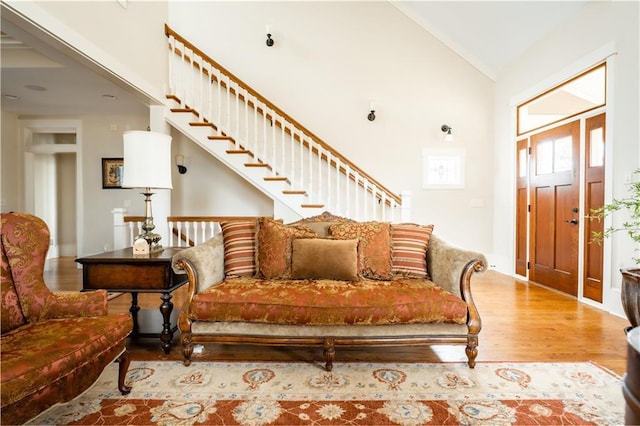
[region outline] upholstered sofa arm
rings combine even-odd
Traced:
[[[224,276],[224,250],[222,234],[220,233],[207,241],[187,249],[181,251],[172,257],[172,266],[175,272],[183,274],[192,270],[194,276],[189,278],[189,286],[193,288],[195,294],[196,294],[217,283],[223,280]]]
[[[432,235],[429,244],[429,248],[427,252],[427,268],[432,281],[441,287],[452,293],[464,298],[461,287],[461,280],[468,280],[473,272],[481,272],[486,270],[487,266],[487,259],[482,253],[462,249],[451,245],[434,235]]]
[[[98,290],[89,292],[51,292],[43,308],[42,312],[39,316],[40,319],[56,319],[80,317],[90,317],[105,316],[108,312],[108,305],[107,290]]]

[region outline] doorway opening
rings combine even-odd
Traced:
[[[591,234],[601,225],[586,218],[590,210],[604,203],[604,171],[606,101],[606,64],[603,63],[558,86],[518,106],[518,136],[516,153],[516,238],[515,269],[517,274],[543,285],[580,298],[585,298],[597,303],[603,303],[603,248],[591,242]]]
[[[73,120],[26,120],[20,123],[24,163],[24,210],[44,219],[50,231],[50,245],[47,258],[70,256],[76,256],[82,251],[81,218],[81,171],[80,122]]]

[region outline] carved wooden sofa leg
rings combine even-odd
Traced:
[[[129,366],[131,361],[129,352],[125,348],[125,351],[118,357],[117,362],[119,363],[118,382],[118,388],[122,395],[126,395],[130,393],[132,387],[125,385],[126,376],[128,371]]]
[[[181,339],[183,358],[183,365],[187,366],[191,365],[191,356],[193,352],[193,346],[192,342],[191,333],[181,333]]]
[[[468,364],[470,368],[474,368],[476,364],[475,360],[478,354],[478,348],[477,350],[478,342],[478,336],[469,336],[467,345],[465,350],[468,360]]]
[[[325,367],[326,371],[332,371],[334,358],[335,358],[335,339],[331,338],[325,338],[323,343],[324,351]]]

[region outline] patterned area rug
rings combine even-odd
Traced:
[[[351,363],[335,364],[333,372],[326,372],[319,365],[299,363],[194,362],[190,367],[168,362],[132,362],[128,376],[133,391],[124,398],[117,390],[117,364],[110,365],[91,388],[69,403],[57,405],[32,420],[29,424],[42,424],[211,425],[414,425],[475,424],[562,425],[615,425],[624,423],[624,404],[619,377],[591,363],[478,363],[474,370],[461,363],[401,363],[397,364]]]

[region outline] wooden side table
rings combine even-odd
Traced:
[[[138,322],[138,293],[160,293],[161,302],[160,309],[163,319],[162,331],[160,337],[164,353],[170,353],[173,335],[178,326],[171,327],[171,314],[173,310],[172,292],[188,282],[187,274],[174,274],[171,264],[172,257],[183,248],[165,248],[162,252],[134,257],[132,247],[76,259],[83,267],[83,291],[102,289],[117,292],[127,292],[131,294],[131,311],[133,322],[133,336],[142,336]]]

